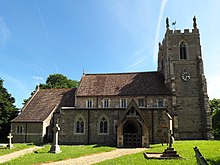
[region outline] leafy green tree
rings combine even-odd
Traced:
[[[40,88],[44,89],[51,88],[73,88],[78,87],[79,83],[78,81],[69,79],[65,76],[61,74],[52,74],[51,76],[50,74],[46,81],[46,84],[40,84]]]
[[[6,138],[10,131],[10,121],[18,115],[18,110],[15,106],[14,103],[15,103],[15,99],[8,93],[7,89],[3,87],[3,81],[0,77],[0,141],[4,141],[8,138]]]
[[[214,100],[210,100],[210,107],[212,111],[212,120],[213,134],[215,139],[220,139],[220,99],[212,99]]]

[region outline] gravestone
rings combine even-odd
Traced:
[[[202,155],[197,147],[194,147],[196,148],[192,148],[194,149],[197,162],[198,165],[208,165],[207,161],[205,159]]]
[[[12,137],[11,133],[8,134],[10,135],[6,137],[9,139],[9,142],[7,146],[9,149],[13,148],[12,140],[13,136]]]
[[[60,150],[60,146],[58,144],[58,132],[60,129],[59,125],[57,123],[53,129],[53,143],[52,144],[49,152],[52,153],[58,153],[63,152]]]

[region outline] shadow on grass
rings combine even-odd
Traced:
[[[103,147],[103,145],[96,144],[91,148],[96,148]]]
[[[110,146],[98,144],[93,144],[95,145],[91,148],[95,148],[106,147],[112,147],[114,146]]]
[[[207,159],[208,162],[212,165],[220,165],[220,156],[216,157],[215,156],[214,160],[212,159]]]

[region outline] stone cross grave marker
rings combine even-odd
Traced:
[[[13,136],[12,136],[10,132],[8,137],[7,135],[8,140],[9,138],[9,142],[7,146],[10,150],[13,146],[12,141]]]
[[[59,145],[58,144],[58,132],[60,129],[59,125],[57,123],[53,129],[53,143],[52,144],[49,152],[54,153],[58,153],[62,152],[60,149]]]

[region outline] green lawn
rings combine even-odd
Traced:
[[[70,158],[80,157],[80,156],[92,154],[94,153],[107,152],[115,149],[116,148],[103,146],[92,145],[66,146],[60,145],[61,151],[63,152],[56,154],[48,153],[50,147],[51,146],[47,145],[45,147],[35,152],[15,159],[5,163],[3,164],[10,164],[17,165],[26,164],[24,165],[32,164],[36,164],[48,162],[58,161]]]
[[[17,151],[27,148],[35,146],[31,143],[16,143],[12,145],[15,146],[11,149],[6,148],[8,147],[0,147],[0,156],[3,155],[11,153]]]
[[[105,161],[97,164],[101,165],[116,165],[114,164],[121,165],[131,164],[140,165],[155,165],[153,164],[160,165],[196,165],[196,161],[195,154],[193,147],[197,146],[198,148],[209,164],[216,165],[220,165],[220,141],[207,141],[203,140],[199,141],[195,141],[176,141],[174,145],[173,145],[178,154],[182,157],[183,157],[183,159],[175,160],[162,160],[148,159],[148,160],[144,158],[143,153],[141,153],[129,155],[114,159]],[[147,150],[149,152],[163,152],[166,147],[167,146],[161,146],[161,144],[157,144],[155,145],[151,145],[151,149]]]
[[[198,141],[176,141],[174,145],[173,145],[178,154],[183,158],[179,160],[148,160],[144,158],[143,153],[134,154],[120,157],[115,159],[105,161],[97,164],[103,165],[101,164],[108,165],[116,165],[120,164],[125,165],[133,164],[138,165],[148,165],[146,164],[153,165],[155,164],[160,165],[196,165],[196,160],[194,151],[193,147],[197,146],[200,151],[208,162],[209,164],[216,165],[220,165],[220,141],[210,141],[200,140],[202,141],[196,140]],[[110,151],[116,149],[112,147],[97,146],[95,145],[69,146],[60,146],[63,153],[55,154],[48,153],[50,146],[46,145],[44,148],[32,153],[13,160],[4,164],[32,164],[36,164],[55,161],[63,160],[65,159],[78,157],[95,153],[104,152]],[[155,145],[151,145],[151,148],[146,151],[150,152],[163,152],[167,145],[161,146],[161,144],[157,144]]]

